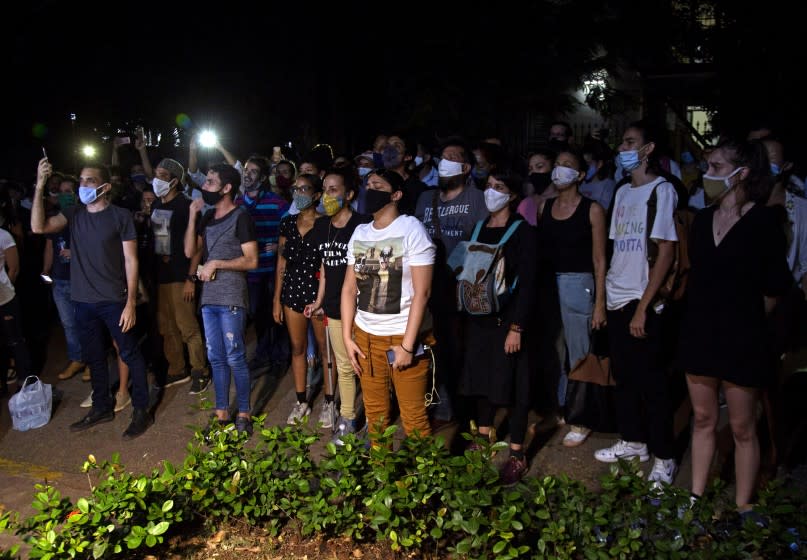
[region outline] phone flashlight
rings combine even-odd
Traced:
[[[215,132],[208,130],[200,133],[199,138],[199,142],[202,147],[207,148],[211,148],[215,146],[217,142],[217,138]]]
[[[41,274],[40,276],[43,281],[47,284],[52,284],[53,282],[52,278],[48,275],[44,274]]]

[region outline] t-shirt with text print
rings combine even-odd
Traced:
[[[647,258],[647,235],[646,231],[648,208],[647,203],[654,188],[657,193],[657,207],[655,221],[649,238],[659,240],[678,241],[673,216],[677,203],[677,197],[674,187],[661,176],[648,183],[635,187],[628,183],[619,188],[616,195],[610,228],[609,238],[613,240],[613,253],[606,280],[607,310],[618,310],[631,301],[640,300],[648,284],[649,274],[649,266]]]

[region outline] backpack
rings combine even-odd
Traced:
[[[477,239],[485,220],[483,220],[477,223],[470,240],[460,242],[448,257],[448,265],[457,279],[456,299],[458,311],[464,311],[472,315],[485,315],[496,314],[503,308],[517,286],[518,278],[514,279],[512,286],[507,286],[505,274],[504,246],[523,220],[516,220],[510,226],[497,244],[478,243]]]
[[[689,235],[694,217],[694,213],[691,209],[679,207],[674,210],[673,219],[678,239],[674,251],[674,258],[671,266],[657,293],[656,299],[662,301],[680,301],[685,295],[689,271],[691,266],[689,255]],[[647,202],[648,211],[646,233],[647,259],[650,267],[654,267],[658,254],[658,244],[650,238],[656,215],[658,199],[656,189],[667,181],[662,181],[653,190]]]

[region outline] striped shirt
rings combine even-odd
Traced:
[[[237,197],[236,205],[244,207],[248,212],[254,223],[259,251],[259,259],[258,268],[248,271],[248,281],[257,282],[269,275],[274,276],[277,262],[277,246],[279,239],[279,226],[281,218],[287,211],[289,207],[289,203],[271,191],[261,191],[257,200],[253,200],[246,193]],[[267,244],[271,244],[271,250],[267,251]]]

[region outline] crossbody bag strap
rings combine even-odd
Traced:
[[[441,231],[440,223],[438,217],[438,206],[439,190],[435,190],[433,193],[432,202],[432,214],[431,218],[432,222],[435,232],[435,239],[441,239],[442,236]]]

